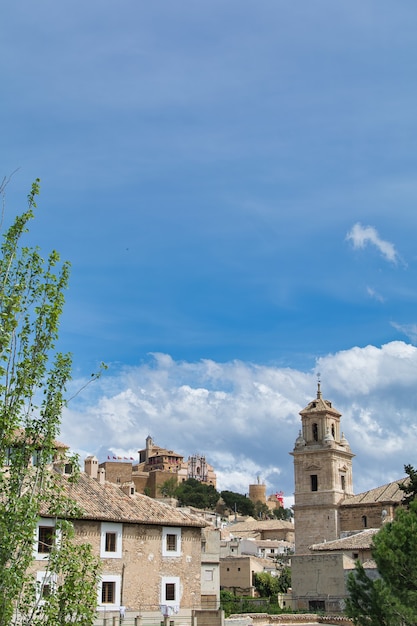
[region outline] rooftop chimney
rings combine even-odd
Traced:
[[[88,456],[85,460],[84,465],[85,473],[91,477],[92,478],[97,479],[98,467],[98,459],[94,456]]]

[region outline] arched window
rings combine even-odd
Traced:
[[[364,528],[367,528],[367,517],[368,516],[364,515],[362,517],[362,523]]]
[[[333,423],[331,425],[331,432],[334,439],[335,437],[335,427]]]
[[[313,439],[314,441],[318,441],[318,425],[317,423],[313,423],[312,427],[312,431]]]

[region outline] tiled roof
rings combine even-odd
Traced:
[[[317,391],[317,397],[308,404],[300,413],[301,417],[302,416],[313,413],[321,414],[324,413],[329,413],[335,416],[341,417],[341,413],[334,408],[329,400],[323,399],[319,383]]]
[[[390,483],[353,496],[348,497],[341,502],[341,506],[349,506],[361,504],[384,503],[400,503],[404,497],[404,493],[397,485],[406,483],[409,479],[407,478],[402,478]]]
[[[242,522],[238,522],[230,524],[225,528],[232,534],[239,532],[259,532],[269,530],[294,530],[294,526],[293,523],[285,520],[277,520],[254,520]]]
[[[177,526],[206,527],[207,523],[201,518],[152,499],[142,494],[126,495],[117,485],[107,482],[101,484],[96,480],[82,472],[77,483],[71,483],[66,476],[62,476],[63,486],[67,495],[75,501],[84,513],[82,519],[105,521],[123,522]],[[48,517],[48,512],[44,510],[41,514]]]
[[[309,549],[313,551],[337,551],[360,550],[371,549],[373,536],[377,533],[379,529],[367,529],[343,538],[318,544],[313,544]]]

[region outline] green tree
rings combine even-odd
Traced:
[[[278,586],[279,592],[284,593],[288,592],[287,591],[291,586],[291,568],[287,566],[284,566],[280,571],[280,573],[278,579]]]
[[[57,517],[71,511],[72,504],[62,497],[58,474],[49,471],[51,460],[56,453],[55,444],[59,429],[66,384],[70,376],[71,357],[56,350],[59,323],[64,303],[63,293],[68,283],[69,263],[61,263],[58,253],[53,250],[45,261],[38,249],[24,246],[21,242],[30,220],[34,217],[35,199],[39,192],[39,180],[35,180],[28,198],[28,209],[4,232],[0,258],[0,467],[5,469],[0,474],[0,626],[8,626],[13,623],[32,624],[34,616],[34,580],[28,569],[33,560],[33,538],[41,509],[54,510]],[[48,567],[60,585],[69,585],[71,574],[78,567],[83,593],[77,596],[74,592],[71,602],[85,603],[85,599],[96,597],[96,577],[91,578],[90,569],[92,562],[88,550],[76,549],[70,558],[63,544],[58,556],[52,550]],[[38,621],[47,615],[55,597],[51,594],[42,605],[36,605]],[[3,202],[7,180],[3,180],[0,191]],[[78,622],[86,626],[92,622],[84,619]],[[68,623],[60,619],[55,624]]]
[[[293,513],[292,509],[288,508],[280,507],[276,507],[278,508],[273,509],[272,513],[275,518],[278,519],[289,521],[293,518]]]
[[[172,477],[163,482],[160,488],[160,492],[163,497],[166,497],[171,498],[176,496],[176,492],[178,487],[178,481],[176,477],[177,476],[172,476]]]
[[[192,478],[189,478],[177,487],[175,494],[180,504],[186,506],[193,506],[197,508],[208,509],[214,509],[220,497],[218,492],[212,485],[208,485]]]
[[[254,585],[256,590],[261,597],[269,597],[277,595],[280,591],[279,578],[275,576],[268,572],[262,572],[254,574]]]
[[[255,504],[255,510],[256,516],[258,519],[262,519],[264,520],[268,519],[272,517],[272,513],[266,503],[261,502],[263,501],[258,500]]]
[[[399,489],[403,491],[405,495],[404,496],[402,501],[404,505],[408,507],[411,501],[415,499],[417,495],[417,472],[412,465],[408,464],[404,466],[405,473],[408,475],[408,480],[404,483],[399,483],[398,485]]]
[[[380,578],[374,580],[368,577],[362,565],[357,562],[355,573],[351,574],[348,579],[349,598],[346,605],[347,614],[353,619],[354,623],[363,626],[371,624],[371,626],[411,626],[417,624],[417,500],[411,500],[408,509],[401,508],[397,511],[394,521],[385,524],[374,537],[372,554],[375,561]]]
[[[255,505],[249,498],[242,494],[226,490],[220,493],[220,495],[228,509],[233,512],[236,512],[242,515],[256,517]]]

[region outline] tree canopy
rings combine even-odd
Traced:
[[[291,585],[291,571],[289,567],[284,567],[276,576],[271,574],[270,572],[259,572],[254,575],[254,586],[258,593],[262,597],[269,597],[277,595],[279,593],[285,593]]]
[[[178,500],[180,505],[191,506],[203,509],[215,509],[217,503],[220,497],[218,492],[212,485],[208,485],[192,478],[190,478],[178,485],[175,491],[175,496]]]
[[[398,509],[394,520],[385,524],[374,537],[372,554],[378,570],[379,578],[373,579],[367,575],[363,566],[358,562],[354,573],[350,574],[348,581],[349,598],[346,607],[347,614],[358,626],[415,626],[417,622],[417,501],[415,497],[405,499],[407,507]],[[412,466],[406,466],[406,471],[411,477],[416,475]]]
[[[62,624],[76,621],[84,626],[91,624],[95,614],[98,565],[89,545],[81,546],[72,543],[71,525],[64,519],[75,512],[74,504],[60,494],[59,474],[49,471],[51,461],[56,455],[56,439],[58,435],[66,385],[70,377],[71,357],[56,350],[59,326],[69,274],[69,263],[60,261],[59,253],[52,251],[45,260],[38,249],[23,246],[22,239],[34,215],[40,180],[35,180],[28,198],[28,209],[17,217],[3,235],[0,259],[0,466],[3,470],[0,475],[0,626],[15,624]],[[33,543],[41,508],[45,509],[61,523],[59,544],[55,540],[45,564],[45,576],[50,576],[55,593],[42,599],[43,585],[36,587],[29,568],[33,560]],[[3,203],[6,183],[5,179],[0,188]],[[77,586],[70,584],[77,579]]]
[[[250,516],[255,517],[256,515],[255,505],[249,498],[244,495],[230,491],[226,490],[219,493],[224,502],[227,508],[231,511],[235,511],[240,514],[246,516]]]

